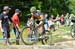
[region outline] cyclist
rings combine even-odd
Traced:
[[[14,15],[12,17],[13,27],[16,37],[16,44],[20,45],[19,44],[19,40],[20,36],[19,37],[20,33],[20,24],[19,15],[21,11],[18,9],[16,9]]]
[[[36,10],[36,7],[32,7],[31,6],[30,11],[32,15],[30,20],[33,21],[31,20],[35,20],[35,21],[37,25],[36,25],[38,28],[39,34],[43,35],[44,33],[44,24],[43,26],[44,22],[43,24],[44,18],[44,17],[40,10]]]

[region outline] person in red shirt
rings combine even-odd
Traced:
[[[19,38],[20,32],[20,24],[19,15],[21,11],[18,9],[16,9],[14,15],[12,16],[12,20],[14,32],[16,36],[16,44],[20,45],[19,44],[19,40],[20,36]]]
[[[62,14],[60,18],[61,24],[62,25],[64,25],[64,15]]]

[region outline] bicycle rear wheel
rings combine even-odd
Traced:
[[[28,33],[27,27],[24,27],[22,30],[21,34],[21,38],[22,42],[26,45],[31,45],[37,42],[38,41],[38,37],[36,37],[36,34],[35,36],[34,31],[30,31],[32,32]]]
[[[48,34],[44,35],[42,40],[42,44],[45,45],[51,45],[52,43],[52,33],[48,32]]]

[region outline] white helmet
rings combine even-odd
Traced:
[[[36,11],[36,6],[35,8],[34,6],[30,8],[30,12],[32,12]]]

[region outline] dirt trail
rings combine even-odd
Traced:
[[[75,40],[73,39],[68,39],[70,40],[66,40],[61,42],[55,43],[56,46],[68,46],[75,47]]]
[[[1,45],[0,48],[1,49],[75,49],[75,40],[71,39],[69,40],[56,43],[54,43],[56,44],[52,46],[48,45],[30,45],[32,46],[24,45],[11,45],[5,46]]]

